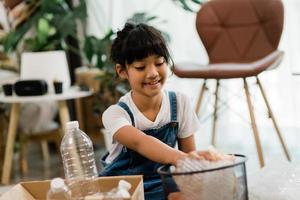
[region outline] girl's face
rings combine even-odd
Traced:
[[[165,59],[161,56],[155,55],[151,55],[141,60],[137,60],[130,64],[126,64],[126,70],[118,68],[118,64],[116,67],[117,72],[120,77],[128,79],[130,85],[133,93],[138,94],[149,97],[155,96],[159,94],[166,80],[167,76],[167,64]]]

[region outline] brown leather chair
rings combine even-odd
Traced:
[[[212,144],[215,144],[216,119],[219,84],[219,79],[225,79],[242,78],[244,82],[244,87],[248,105],[252,127],[255,139],[260,165],[264,167],[264,162],[261,145],[258,132],[247,82],[246,77],[256,77],[256,81],[264,100],[286,156],[289,161],[290,156],[280,132],[260,81],[258,75],[265,70],[275,67],[281,62],[283,56],[283,52],[277,49],[283,27],[283,5],[281,0],[212,0],[205,3],[200,9],[197,15],[196,22],[196,27],[199,35],[207,51],[210,63],[206,66],[202,66],[192,63],[175,63],[174,72],[177,76],[184,78],[200,78],[205,80],[201,88],[199,99],[196,106],[196,111],[198,114],[206,86],[206,79],[216,79],[217,84],[215,94],[215,108],[213,118],[213,123]]]

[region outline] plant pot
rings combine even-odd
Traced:
[[[61,94],[63,91],[63,82],[54,82],[53,84],[54,86],[54,90],[56,94]]]

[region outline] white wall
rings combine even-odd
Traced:
[[[195,14],[185,11],[173,3],[172,0],[125,0],[127,1],[119,0],[102,0],[100,1],[94,0],[87,1],[90,13],[88,32],[97,36],[101,36],[108,27],[113,27],[113,30],[122,29],[127,19],[137,12],[145,12],[159,17],[156,23],[155,20],[153,24],[160,29],[169,33],[171,38],[170,48],[175,61],[190,59],[203,63],[207,63],[208,61],[205,51],[199,41],[196,31],[194,21],[195,23]],[[164,23],[161,21],[167,21]]]

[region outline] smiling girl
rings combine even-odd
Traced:
[[[115,65],[115,70],[119,77],[127,79],[131,87],[131,91],[121,97],[118,103],[109,107],[103,114],[103,123],[105,128],[112,138],[112,147],[107,155],[102,159],[105,163],[105,167],[101,174],[102,176],[125,175],[143,175],[145,199],[158,200],[165,198],[160,177],[157,172],[157,169],[164,164],[176,164],[177,160],[181,159],[194,153],[195,147],[194,138],[194,134],[198,127],[198,119],[189,101],[188,97],[178,92],[166,91],[163,87],[167,79],[168,73],[168,68],[171,58],[164,39],[159,31],[151,26],[143,24],[134,25],[128,22],[122,30],[117,32],[117,38],[114,40],[111,51],[111,58]],[[178,149],[174,147],[178,144]]]

